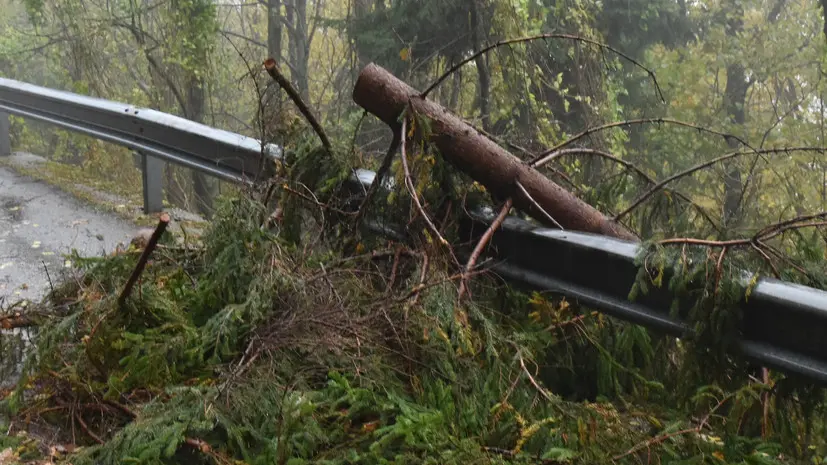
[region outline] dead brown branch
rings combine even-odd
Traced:
[[[546,400],[550,402],[554,402],[554,401],[545,389],[540,386],[539,384],[527,369],[523,358],[520,352],[517,350],[517,355],[522,371],[528,376],[529,381],[532,385]]]
[[[626,60],[646,72],[653,82],[661,101],[665,103],[665,99],[656,78],[655,73],[633,58],[611,46],[594,40],[579,36],[570,34],[554,33],[546,33],[530,36],[503,40],[487,46],[473,54],[460,61],[450,68],[444,73],[420,95],[424,100],[433,90],[464,65],[493,50],[500,47],[539,40],[558,39],[570,40],[584,43],[596,46],[602,49],[608,50]]]
[[[756,246],[762,249],[767,248],[764,242],[771,239],[779,236],[789,231],[815,227],[817,228],[827,226],[827,220],[815,221],[810,221],[814,218],[823,217],[827,214],[822,213],[817,215],[807,215],[796,218],[775,223],[763,228],[751,237],[745,238],[726,240],[713,240],[690,238],[675,238],[665,239],[657,242],[662,245],[681,244],[705,246],[715,248],[724,248],[737,247]]]
[[[10,315],[0,315],[0,329],[8,330],[38,326],[39,323],[27,316],[17,313]]]
[[[423,289],[425,285],[429,266],[429,257],[427,253],[423,253],[423,258],[421,266],[418,288]],[[412,304],[415,305],[418,301],[420,293],[417,290],[413,296]],[[407,320],[407,312],[406,314],[406,322]]]
[[[328,154],[332,153],[332,147],[331,143],[322,127],[308,106],[303,100],[298,92],[279,70],[276,61],[272,58],[268,58],[264,63],[264,67],[273,80],[277,82],[282,89],[284,89],[314,130]]]
[[[513,199],[509,197],[506,201],[498,215],[480,239],[473,250],[467,262],[460,285],[458,293],[458,300],[461,302],[467,290],[467,286],[468,280],[467,276],[473,269],[482,252],[492,238],[495,231],[501,226],[505,219],[513,204]]]
[[[519,181],[516,181],[516,185],[521,194],[541,212],[547,218],[549,222],[553,224],[560,229],[564,230],[563,226],[539,205],[525,188]]]
[[[140,277],[148,261],[149,257],[154,250],[161,236],[167,228],[170,218],[167,213],[162,213],[159,218],[159,222],[142,253],[135,268],[129,278],[124,288],[119,297],[118,302],[119,306],[122,307],[131,293],[133,287]]]
[[[74,416],[76,420],[87,435],[97,442],[99,444],[104,444],[105,442],[101,437],[93,432],[82,418],[80,414],[76,412]]]

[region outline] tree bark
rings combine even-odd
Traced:
[[[268,37],[267,41],[268,55],[274,59],[279,63],[281,62],[282,36],[281,0],[269,0],[268,7]]]
[[[483,129],[487,132],[491,131],[490,116],[490,72],[487,60],[487,54],[482,54],[475,58],[475,62],[478,74],[478,100],[482,125]],[[483,42],[487,35],[484,23],[484,19],[480,10],[479,0],[471,0],[471,19],[472,35],[475,52],[484,47]]]
[[[195,192],[195,200],[198,211],[207,218],[211,217],[213,212],[213,202],[214,198],[217,194],[217,181],[206,174],[196,170],[192,170],[191,175],[193,183],[193,188]],[[205,84],[201,78],[194,75],[190,77],[187,100],[188,102],[188,107],[187,111],[189,119],[200,123],[204,123],[205,105],[206,96],[205,93]]]
[[[826,39],[827,39],[827,0],[820,0],[820,7],[821,5],[824,20],[823,23],[823,32]]]
[[[293,0],[287,2],[287,20],[291,26],[288,29],[290,37],[290,61],[292,65],[293,75],[293,80],[303,100],[309,103],[309,84],[308,73],[309,41],[307,17],[307,0]]]
[[[723,106],[731,123],[737,128],[737,132],[741,132],[745,123],[745,110],[747,87],[745,68],[741,63],[734,61],[727,66],[726,73],[727,80],[723,101]],[[728,169],[725,175],[724,186],[723,225],[727,227],[736,225],[741,217],[744,185],[741,170],[734,162],[732,167]],[[743,6],[738,2],[733,2],[733,9],[725,27],[727,37],[734,40],[743,29]],[[738,141],[728,138],[727,143],[731,150],[736,150],[739,145]]]
[[[479,133],[471,126],[439,104],[420,97],[420,93],[378,65],[370,64],[361,72],[354,89],[353,98],[356,103],[389,125],[393,130],[398,131],[400,125],[397,118],[409,103],[416,114],[428,117],[431,121],[428,141],[436,146],[447,161],[483,185],[493,194],[504,198],[513,197],[515,205],[542,223],[553,226],[537,205],[549,214],[566,229],[595,233],[630,240],[637,240],[632,233],[521,161],[491,140]],[[521,195],[517,187],[518,183],[527,191],[534,201]]]

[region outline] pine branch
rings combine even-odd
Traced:
[[[399,138],[400,142],[401,158],[405,179],[405,184],[420,215],[422,216],[428,227],[441,244],[448,248],[455,261],[457,261],[451,248],[450,244],[441,234],[431,220],[421,203],[412,180],[406,154],[405,142],[407,137],[406,130],[407,115],[404,115],[402,119]]]

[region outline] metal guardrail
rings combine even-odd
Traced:
[[[635,261],[640,251],[639,244],[593,234],[547,229],[516,218],[509,218],[494,235],[491,244],[493,263],[490,269],[505,279],[531,289],[556,292],[610,315],[677,337],[688,335],[691,331],[686,322],[669,314],[673,296],[666,288],[651,288],[647,295],[641,295],[633,302],[627,298],[639,271]],[[802,376],[827,387],[827,292],[813,288],[762,277],[741,304],[742,316],[741,339],[736,345],[742,354],[763,366]],[[494,212],[488,211],[466,219],[462,225],[462,236],[475,239],[481,236],[494,216]],[[664,276],[663,283],[669,282],[669,276]]]
[[[677,337],[685,336],[690,329],[684,320],[670,316],[671,297],[666,289],[655,289],[632,303],[627,298],[637,273],[635,259],[639,251],[638,244],[592,234],[546,229],[516,218],[509,218],[494,235],[488,251],[493,260],[492,271],[513,283],[530,289],[556,292],[608,314]],[[53,90],[0,78],[0,111],[46,122],[135,149],[144,155],[146,167],[155,158],[176,163],[235,182],[247,183],[268,174],[268,162],[281,156],[280,148],[268,145],[264,152],[258,140],[216,129],[159,112]],[[737,347],[743,354],[760,364],[804,377],[827,387],[827,292],[771,279],[760,279],[743,305],[742,338]],[[463,219],[460,234],[471,242],[480,236],[493,218],[493,211],[484,211]],[[145,169],[145,208],[151,212],[161,208],[159,197],[160,178],[154,168]],[[374,182],[375,174],[367,170],[354,170],[350,186],[357,198]],[[366,226],[376,233],[404,241],[406,235],[397,227],[367,221]],[[0,155],[11,153],[8,132],[8,118],[0,117]],[[158,188],[157,193],[146,192]]]
[[[29,119],[40,121],[130,148],[140,153],[143,159],[144,208],[146,212],[158,212],[162,210],[161,182],[163,177],[161,160],[197,170],[227,181],[245,183],[267,176],[274,165],[270,159],[281,157],[281,148],[270,143],[263,147],[259,140],[214,128],[179,117],[153,110],[47,88],[9,79],[0,78],[0,156],[11,154],[8,118],[2,112]]]

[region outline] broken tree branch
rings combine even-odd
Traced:
[[[549,214],[539,206],[533,198],[523,186],[517,180],[516,186],[520,193],[539,210],[547,217],[550,222],[563,231],[565,229]]]
[[[400,124],[398,117],[409,104],[413,112],[429,119],[429,134],[425,134],[428,142],[434,144],[444,159],[483,185],[492,193],[502,198],[513,197],[516,183],[520,183],[543,211],[539,209],[523,195],[514,198],[515,206],[547,226],[559,227],[550,222],[546,213],[568,230],[590,232],[628,240],[636,240],[635,236],[625,228],[524,163],[495,142],[479,133],[470,125],[437,103],[421,98],[420,93],[376,64],[369,64],[360,74],[354,89],[353,98],[356,103],[383,121],[394,131],[398,131]]]
[[[19,314],[7,315],[0,315],[0,329],[7,330],[38,326],[38,322],[27,316],[17,313]]]
[[[276,61],[272,58],[268,58],[264,63],[264,67],[273,80],[277,82],[282,89],[284,89],[303,115],[313,128],[321,141],[322,145],[328,153],[332,153],[332,147],[331,143],[322,127],[298,92],[279,70],[277,66]]]
[[[119,306],[123,306],[127,299],[131,293],[132,289],[141,275],[148,261],[149,257],[155,249],[160,238],[167,228],[170,218],[167,213],[161,213],[158,225],[151,236],[141,255],[135,268],[129,278],[124,288],[119,297],[118,302]]]
[[[477,261],[485,248],[490,241],[497,229],[501,226],[505,219],[513,204],[513,198],[508,198],[497,216],[483,235],[478,242],[468,260],[461,281],[458,293],[458,301],[461,302],[468,288],[467,284],[469,274],[473,271]]]

